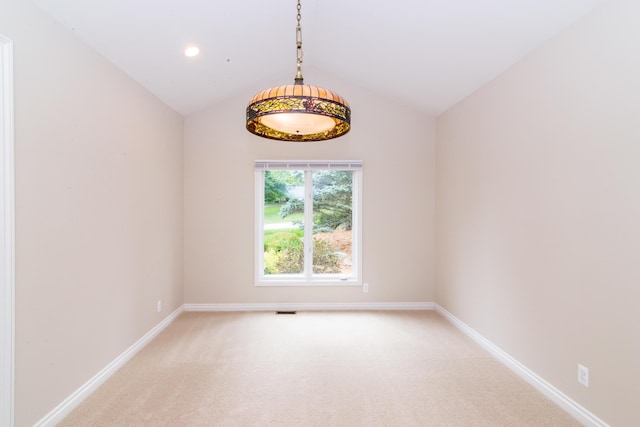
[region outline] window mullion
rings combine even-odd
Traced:
[[[305,188],[304,211],[304,249],[305,247],[304,256],[304,274],[308,279],[312,277],[313,273],[313,192],[313,179],[312,170],[305,170]]]

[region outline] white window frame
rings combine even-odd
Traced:
[[[255,163],[255,286],[362,286],[362,161],[287,161],[259,160]],[[348,170],[353,172],[352,191],[352,271],[351,275],[325,274],[313,274],[312,269],[313,256],[309,256],[313,248],[313,233],[305,233],[304,247],[306,248],[304,271],[300,274],[264,274],[264,172],[268,170],[301,170],[305,172],[305,230],[312,230],[307,224],[312,224],[313,218],[312,180],[311,175],[313,170]]]

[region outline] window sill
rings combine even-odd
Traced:
[[[362,286],[362,281],[354,279],[340,280],[321,280],[323,279],[305,281],[301,280],[271,279],[273,280],[260,280],[255,283],[255,287],[358,287]]]

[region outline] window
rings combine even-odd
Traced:
[[[361,285],[361,215],[362,161],[256,161],[255,168],[256,190],[256,285]]]

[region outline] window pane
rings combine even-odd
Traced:
[[[353,223],[352,200],[353,171],[325,170],[313,171],[313,274],[352,274],[352,227]]]
[[[264,174],[264,204],[263,215],[264,269],[264,275],[285,274],[301,274],[304,270],[304,233],[303,229],[304,215],[304,171],[278,170],[266,170]]]

